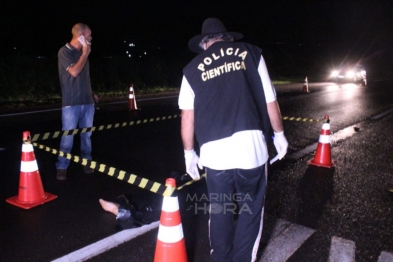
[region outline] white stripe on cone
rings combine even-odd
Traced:
[[[183,239],[184,235],[183,236],[182,224],[175,226],[167,227],[169,226],[164,226],[160,224],[158,234],[158,240],[165,243],[174,243],[178,242]]]
[[[320,143],[325,144],[329,144],[330,142],[330,135],[320,135],[319,140]]]
[[[22,147],[22,152],[33,152],[33,146],[30,144],[23,144]]]
[[[328,123],[323,123],[322,128],[324,130],[330,130],[330,124]]]
[[[162,211],[169,212],[174,212],[179,210],[179,206],[178,199],[177,197],[164,197],[162,208]]]
[[[31,172],[38,171],[38,166],[36,161],[34,160],[35,161],[24,162],[26,161],[21,161],[21,166],[20,171],[23,172]]]
[[[34,160],[28,161],[21,161],[21,166],[20,171],[23,172],[31,172],[38,171],[38,167],[37,162],[33,156]],[[33,151],[33,146],[30,144],[23,144],[22,147],[22,152],[34,154]]]

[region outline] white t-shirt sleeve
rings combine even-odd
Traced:
[[[195,95],[193,90],[192,89],[185,76],[183,76],[179,94],[178,104],[180,109],[189,110],[193,110],[194,108],[194,101]]]
[[[258,68],[259,75],[260,75],[264,90],[265,100],[266,98],[266,103],[268,103],[272,102],[276,100],[276,93],[273,85],[271,82],[270,76],[269,76],[264,58],[261,55],[261,57]]]

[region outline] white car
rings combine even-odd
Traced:
[[[364,87],[365,85],[366,87],[367,83],[366,71],[362,65],[356,65],[354,66],[347,66],[336,69],[331,72],[330,78],[338,82],[346,82],[361,83]]]

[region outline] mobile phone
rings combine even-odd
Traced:
[[[90,45],[90,44],[85,38],[82,34],[78,39],[80,43],[84,46],[87,44]]]
[[[80,43],[84,46],[86,45],[86,41],[84,36],[82,34],[78,39]]]

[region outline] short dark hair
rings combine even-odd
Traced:
[[[91,29],[86,24],[82,23],[78,23],[73,26],[72,31],[71,31],[73,36],[78,36],[82,34],[88,29]]]

